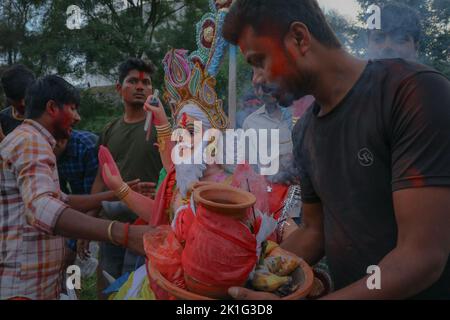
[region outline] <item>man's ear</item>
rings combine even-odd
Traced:
[[[61,110],[61,109],[58,105],[54,100],[49,100],[46,105],[46,111],[52,118],[56,118]]]
[[[299,54],[303,55],[310,50],[312,37],[307,26],[303,23],[299,22],[293,22],[290,27],[285,39],[287,47],[298,52]]]
[[[119,81],[116,85],[116,92],[121,96],[122,85]]]

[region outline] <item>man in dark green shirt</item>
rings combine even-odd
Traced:
[[[146,114],[143,107],[146,100],[153,92],[151,77],[154,70],[152,65],[141,60],[132,58],[121,64],[119,68],[119,81],[116,88],[124,103],[124,115],[108,124],[100,136],[99,145],[104,145],[110,150],[117,164],[123,178],[127,181],[138,179],[143,182],[139,184],[141,193],[152,194],[162,168],[162,164],[158,150],[154,145],[156,141],[156,131],[154,127],[148,142],[146,138],[146,134],[144,130]],[[114,277],[118,277],[126,272],[132,271],[144,261],[124,249],[113,245],[104,243],[100,249],[100,269],[104,270]],[[126,222],[132,222],[138,217],[127,209],[114,211],[113,215],[103,210],[100,214],[108,219]],[[92,188],[92,193],[102,192],[105,188],[100,171],[97,176]],[[105,287],[99,283],[99,289]],[[104,277],[100,276],[99,281]]]

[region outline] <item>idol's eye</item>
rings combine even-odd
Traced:
[[[190,134],[190,135],[194,135],[195,131],[195,127],[194,124],[190,123],[188,124],[187,124],[186,128]]]

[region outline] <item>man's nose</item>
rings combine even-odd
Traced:
[[[143,91],[144,89],[144,85],[142,81],[138,81],[136,85],[136,90]]]
[[[75,111],[75,113],[74,117],[75,123],[77,123],[81,121],[81,117],[79,113],[77,112],[79,111]]]
[[[396,44],[394,40],[391,37],[387,36],[381,46],[380,45],[381,50],[394,50],[394,48]]]

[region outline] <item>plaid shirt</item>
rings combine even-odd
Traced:
[[[33,299],[58,299],[62,282],[62,268],[64,256],[64,238],[54,235],[54,227],[61,213],[68,206],[62,201],[68,198],[60,190],[56,165],[56,160],[53,150],[56,141],[47,130],[35,121],[25,120],[24,124],[15,129],[0,145],[0,261],[0,300],[18,296]]]
[[[66,193],[77,194],[90,194],[92,185],[96,177],[98,167],[97,146],[98,137],[94,134],[86,131],[80,131],[74,130],[67,144],[65,151],[58,160],[58,172],[62,190]]]

